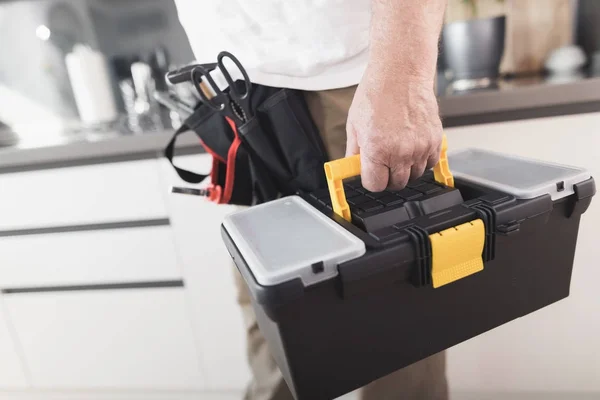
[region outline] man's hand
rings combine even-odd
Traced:
[[[347,156],[360,153],[362,182],[364,187],[372,192],[387,189],[402,189],[410,179],[418,179],[427,168],[433,167],[439,159],[442,136],[442,129],[434,87],[439,35],[445,9],[446,0],[399,1],[395,0],[372,0],[371,54],[369,64],[355,95],[347,120]]]
[[[431,168],[438,162],[442,138],[442,126],[438,113],[438,104],[432,88],[429,83],[412,80],[403,81],[398,78],[390,82],[377,71],[367,71],[355,95],[349,114],[347,125],[348,144],[347,145],[347,156],[360,153],[362,182],[363,186],[370,191],[380,191],[387,188],[399,190],[403,188],[409,180],[418,179],[426,169]]]

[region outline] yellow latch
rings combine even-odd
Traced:
[[[482,255],[485,242],[485,226],[481,218],[473,221],[430,235],[431,248],[432,252],[432,277],[433,287],[436,288],[453,282],[480,271],[484,268]]]
[[[328,162],[324,165],[333,211],[340,216],[351,222],[351,214],[349,206],[346,199],[345,191],[343,185],[343,180],[349,178],[360,175],[361,167],[360,154]],[[434,176],[436,181],[448,186],[454,187],[454,180],[449,168],[447,156],[447,140],[444,134],[442,142],[442,148],[439,162],[434,168]]]

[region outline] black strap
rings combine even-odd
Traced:
[[[175,144],[178,136],[183,133],[189,131],[188,125],[185,122],[174,134],[171,140],[165,150],[165,156],[173,167],[181,179],[189,183],[196,184],[200,183],[206,179],[210,175],[199,174],[177,167],[173,162]]]

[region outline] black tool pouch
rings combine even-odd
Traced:
[[[273,88],[264,86],[255,86],[252,102],[256,111],[255,118],[239,128],[244,141],[252,155],[263,161],[276,179],[278,189],[283,195],[293,194],[300,190],[304,191],[326,187],[326,181],[324,171],[324,164],[328,159],[321,137],[313,121],[302,94],[299,90]]]
[[[210,183],[208,187],[210,200],[220,204],[248,205],[252,203],[253,190],[249,156],[241,144],[241,139],[231,127],[228,120],[210,108],[202,105],[189,117],[185,120],[181,127],[177,130],[165,150],[165,156],[173,166],[180,178],[189,183],[198,184],[210,177]],[[205,174],[196,173],[177,167],[173,161],[176,141],[178,136],[191,130],[196,133],[204,150],[213,157],[212,170]]]
[[[200,183],[210,176],[212,181],[209,187],[211,200],[221,204],[248,205],[258,204],[300,191],[313,191],[327,186],[323,166],[328,160],[322,140],[312,119],[301,92],[296,90],[275,88],[253,84],[251,102],[254,115],[248,122],[240,126],[204,104],[200,105],[175,133],[165,151],[165,155],[183,180],[190,183]],[[200,174],[178,168],[173,162],[175,143],[178,135],[191,130],[197,134],[205,150],[213,156],[213,166],[210,174]]]

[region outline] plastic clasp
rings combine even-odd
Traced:
[[[333,211],[340,216],[351,223],[351,215],[350,208],[347,202],[342,180],[360,175],[361,171],[361,167],[360,154],[328,162],[324,165]],[[442,146],[439,163],[434,167],[434,176],[436,181],[450,187],[454,187],[454,179],[450,171],[447,155],[447,150],[448,146],[446,136],[444,133],[442,140]]]
[[[429,236],[431,244],[432,259],[431,266],[432,282],[434,289],[453,282],[483,270],[484,266],[482,255],[485,243],[485,227],[484,223],[480,218],[476,220],[447,229]]]

